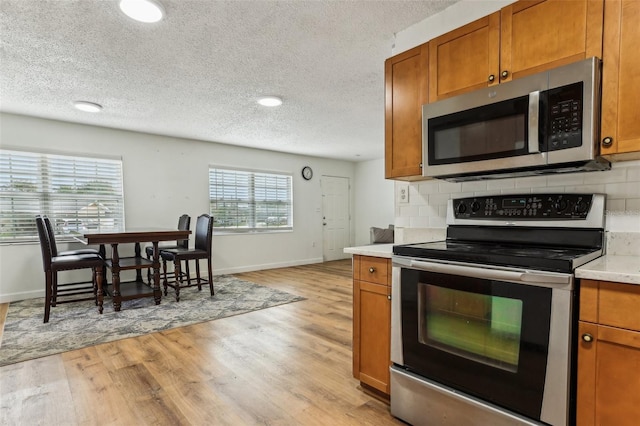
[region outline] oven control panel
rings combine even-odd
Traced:
[[[500,219],[511,218],[521,220],[572,219],[586,219],[592,205],[593,194],[536,194],[472,197],[453,200],[454,217],[461,219]]]

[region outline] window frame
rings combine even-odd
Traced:
[[[49,217],[53,225],[56,241],[63,242],[73,241],[84,229],[125,229],[125,219],[124,174],[122,157],[97,155],[88,153],[55,151],[42,149],[27,149],[4,145],[0,150],[0,203],[2,210],[0,217],[0,245],[39,242],[34,216],[41,214]],[[13,186],[21,181],[29,183],[32,187],[27,191],[14,190]],[[3,228],[6,222],[9,228],[6,237]],[[4,207],[11,204],[12,208],[8,209]],[[103,217],[105,211],[110,212]],[[82,215],[81,209],[86,209]]]
[[[209,212],[214,219],[214,231],[218,234],[233,234],[242,235],[251,234],[274,233],[293,232],[294,227],[293,208],[293,173],[280,171],[239,168],[220,165],[208,165]],[[220,215],[216,216],[217,210],[214,206],[217,200],[214,196],[214,183],[211,175],[217,171],[223,173],[236,174],[236,179],[242,175],[248,175],[249,182],[245,185],[227,186],[237,193],[244,188],[250,196],[247,200],[238,198],[230,200],[229,204],[245,204],[249,204],[246,208],[250,209],[250,214],[244,216],[237,212],[231,220],[236,222],[235,227],[218,225]],[[269,186],[266,181],[263,185],[256,185],[256,179],[263,176],[271,177],[277,180],[286,179],[287,184],[288,200],[283,203],[287,210],[287,223],[283,226],[278,224],[283,216],[276,215],[276,226],[270,225],[265,220],[265,226],[258,226],[260,222],[258,218],[264,214],[257,211],[260,204],[264,207],[270,204],[280,203],[284,201],[268,200],[260,202],[256,194],[257,189],[276,191],[284,189],[279,185]],[[243,227],[237,224],[246,217],[249,226]]]

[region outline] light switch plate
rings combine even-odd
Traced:
[[[400,184],[396,189],[396,195],[398,204],[405,204],[409,202],[409,185],[407,184]]]

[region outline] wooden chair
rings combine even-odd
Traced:
[[[42,216],[45,226],[49,240],[52,252],[52,257],[61,256],[73,255],[86,254],[100,254],[98,249],[91,248],[86,248],[70,250],[62,251],[58,251],[56,242],[55,237],[55,233],[49,218],[45,215]]]
[[[179,217],[178,224],[178,230],[190,230],[190,219],[191,221],[190,215],[184,214]],[[177,240],[175,245],[169,246],[159,247],[160,250],[165,249],[188,248],[189,244],[189,239],[183,240]],[[145,247],[145,253],[148,260],[152,260],[153,256],[153,246],[151,245]],[[151,269],[148,269],[147,276],[148,283],[151,284]],[[188,278],[189,276],[189,265],[186,261],[185,269],[185,273]]]
[[[209,284],[211,297],[214,295],[212,264],[212,250],[213,218],[206,214],[202,214],[197,219],[195,233],[195,245],[193,249],[183,247],[179,247],[174,249],[161,249],[160,254],[163,263],[164,287],[164,291],[165,297],[168,293],[168,287],[174,288],[176,293],[176,301],[179,301],[180,289],[186,287],[197,286],[200,292],[203,284]],[[189,276],[185,282],[185,278],[181,272],[181,262],[184,261],[188,264],[190,260],[196,260],[196,278],[193,284]],[[199,260],[206,259],[208,267],[208,275],[207,279],[201,278]],[[168,280],[167,273],[167,262],[174,262],[174,280]]]
[[[45,273],[45,284],[46,288],[45,303],[44,323],[49,322],[50,308],[58,303],[67,303],[79,301],[92,300],[97,304],[97,290],[102,284],[103,270],[105,266],[104,259],[98,254],[93,253],[79,254],[69,254],[62,256],[53,256],[52,245],[43,217],[37,216],[36,221],[43,261],[43,269]],[[65,284],[58,284],[57,274],[61,271],[66,271],[91,268],[93,273],[92,280]],[[64,300],[57,300],[60,296]],[[83,296],[90,293],[92,296]]]

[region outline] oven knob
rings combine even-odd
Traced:
[[[565,210],[568,206],[568,202],[564,199],[558,199],[555,204],[555,209],[557,212],[561,212]]]
[[[474,201],[471,205],[472,212],[475,212],[479,210],[480,208],[480,204],[476,201]]]
[[[577,202],[575,206],[575,211],[580,214],[585,213],[588,209],[588,204],[583,200],[581,200]]]
[[[463,214],[467,211],[467,207],[464,203],[460,203],[457,207],[457,210],[458,214]]]

